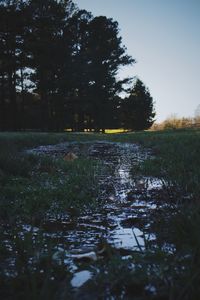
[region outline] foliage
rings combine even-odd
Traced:
[[[123,119],[124,117],[123,127],[127,129],[136,130],[134,131],[147,129],[151,127],[154,121],[155,113],[153,105],[153,100],[149,92],[149,91],[144,85],[141,80],[137,79],[135,84],[133,88],[130,93],[129,97],[124,99],[122,103],[122,111],[124,115]]]
[[[86,128],[98,131],[112,124],[116,106],[115,97],[123,88],[123,84],[128,82],[128,79],[122,80],[117,79],[117,74],[119,67],[129,65],[135,61],[126,54],[126,49],[122,44],[122,40],[119,34],[118,23],[103,16],[94,18],[88,11],[78,9],[71,0],[59,1],[54,0],[42,1],[37,0],[23,1],[11,1],[5,0],[0,2],[0,35],[1,39],[0,46],[0,130],[36,129],[61,131],[65,128],[70,128],[75,131],[82,131]]]
[[[200,126],[200,117],[196,116],[194,118],[190,118],[182,117],[184,118],[179,118],[175,115],[171,115],[171,116],[167,118],[167,119],[160,123],[154,123],[150,130],[152,130],[156,131],[157,130],[173,130],[180,129],[195,128],[199,128]]]
[[[180,119],[175,116],[170,116],[172,117],[167,118],[164,122],[156,126],[155,124],[155,128],[157,128],[157,130],[164,130],[175,129],[186,128],[191,126],[193,122],[193,120],[189,118],[182,118]],[[152,129],[154,129],[153,127]]]

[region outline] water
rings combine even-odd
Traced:
[[[157,239],[152,231],[151,226],[151,213],[159,208],[159,203],[153,196],[155,190],[162,189],[162,182],[156,178],[148,177],[140,177],[134,176],[134,166],[148,158],[150,154],[149,151],[145,151],[139,146],[135,144],[126,143],[98,142],[89,143],[64,143],[56,145],[43,146],[30,150],[31,153],[48,155],[56,157],[62,156],[70,151],[74,153],[79,157],[85,157],[102,161],[108,172],[99,178],[101,189],[100,199],[105,203],[98,213],[88,213],[84,215],[78,216],[72,220],[67,214],[58,220],[49,215],[49,219],[44,225],[44,237],[50,239],[57,239],[58,246],[53,258],[59,263],[61,256],[64,256],[65,265],[69,265],[74,274],[71,283],[72,287],[77,288],[81,286],[91,278],[92,274],[90,270],[80,268],[80,261],[96,261],[106,250],[107,244],[114,248],[125,256],[130,251],[144,251],[146,239],[153,241]],[[39,229],[36,227],[32,228],[27,224],[22,224],[18,226],[22,233],[31,231],[36,235]],[[102,243],[102,247],[98,245]]]
[[[92,276],[92,275],[90,271],[86,270],[82,271],[74,273],[74,277],[72,278],[71,283],[72,287],[78,288],[79,287],[80,287],[86,282],[93,277]]]

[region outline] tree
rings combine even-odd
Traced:
[[[147,129],[151,127],[154,121],[155,113],[153,99],[150,94],[149,90],[145,86],[141,80],[137,79],[135,84],[133,88],[130,93],[129,97],[125,98],[122,104],[123,119],[122,121],[124,128],[134,130],[143,130]]]
[[[17,99],[17,84],[18,74],[20,62],[21,46],[23,43],[23,22],[22,11],[23,1],[7,0],[0,2],[0,70],[0,87],[1,93],[0,97],[1,123],[1,129],[19,129],[19,117]]]
[[[31,0],[29,6],[32,21],[28,38],[27,36],[30,54],[32,61],[32,67],[34,71],[32,79],[35,84],[35,92],[39,94],[41,103],[40,123],[43,130],[56,128],[59,129],[64,128],[63,120],[64,118],[63,111],[64,113],[64,101],[63,76],[63,66],[65,66],[69,55],[68,46],[65,41],[65,29],[68,19],[74,10],[71,0],[60,1],[50,0]],[[65,82],[66,86],[69,83]]]
[[[199,104],[196,109],[194,115],[195,115],[194,120],[197,125],[199,125],[200,123],[200,104]]]
[[[71,51],[70,62],[68,62],[64,71],[64,77],[65,79],[64,84],[65,88],[68,84],[67,99],[66,105],[67,107],[66,117],[68,118],[71,128],[76,131],[82,131],[89,126],[87,122],[90,108],[89,107],[89,93],[90,71],[90,64],[88,54],[88,31],[89,23],[93,17],[91,14],[84,10],[80,10],[72,16],[68,23],[66,27],[66,39],[71,46]]]
[[[119,67],[129,65],[135,61],[126,54],[126,49],[122,44],[122,40],[119,34],[118,23],[105,17],[94,17],[86,11],[77,9],[71,0],[0,0],[0,126],[2,130],[23,129],[62,130],[68,126],[74,130],[82,131],[86,128],[104,131],[106,127],[112,128],[117,126],[120,114],[118,93],[122,91],[124,83],[128,83],[128,79],[122,80],[117,80],[117,74]]]
[[[90,103],[91,119],[93,119],[93,126],[97,132],[100,130],[104,131],[106,127],[111,127],[114,119],[113,110],[113,101],[118,93],[122,90],[123,86],[128,80],[121,81],[117,80],[116,76],[120,66],[125,66],[134,63],[134,60],[130,56],[126,54],[126,49],[122,44],[122,39],[119,35],[118,23],[112,20],[102,16],[96,17],[90,22],[88,31],[88,60],[90,71],[90,80],[89,84],[91,101]]]

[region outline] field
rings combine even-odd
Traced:
[[[0,133],[0,239],[0,298],[5,300],[18,299],[132,299],[142,300],[146,299],[195,300],[199,299],[200,291],[200,208],[199,204],[200,186],[200,131],[195,129],[154,132],[110,134],[40,133]],[[65,155],[70,152],[75,153],[78,158],[74,160],[64,160]]]

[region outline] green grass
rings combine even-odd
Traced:
[[[1,241],[0,252],[1,261],[0,282],[0,293],[2,299],[57,299],[58,295],[58,290],[62,290],[63,297],[69,300],[71,288],[70,285],[71,273],[62,262],[58,265],[52,258],[58,246],[58,239],[53,239],[49,238],[44,235],[43,225],[50,215],[59,221],[60,215],[67,214],[72,218],[76,217],[83,211],[90,209],[96,210],[100,204],[98,202],[99,189],[97,177],[101,172],[99,164],[95,161],[82,158],[72,161],[66,161],[62,158],[54,158],[42,155],[27,154],[22,150],[39,145],[52,144],[72,139],[72,137],[64,134],[52,134],[2,133],[0,136],[0,184],[1,188],[0,201],[0,222],[1,232],[0,237]],[[6,271],[8,260],[13,260],[14,267],[9,263],[10,268]],[[24,230],[23,223],[27,225],[30,230]],[[35,225],[38,229],[37,236],[34,232]],[[5,276],[7,272],[12,276]]]
[[[125,141],[135,141],[150,149],[153,157],[138,166],[137,172],[143,175],[159,177],[164,183],[165,194],[164,201],[171,203],[171,210],[164,208],[160,210],[160,215],[155,221],[155,225],[157,237],[162,241],[167,240],[175,246],[175,252],[171,254],[162,251],[162,249],[156,249],[150,245],[142,255],[139,255],[137,263],[134,256],[130,261],[136,265],[142,266],[142,276],[141,283],[145,280],[155,286],[157,291],[157,295],[142,296],[142,291],[137,299],[167,299],[192,300],[199,299],[200,290],[199,286],[200,278],[200,236],[199,232],[200,226],[200,159],[199,151],[200,147],[200,130],[177,130],[175,131],[147,132],[119,137]],[[129,274],[126,282],[128,282],[130,273],[127,266],[123,274]],[[124,284],[124,291],[127,296],[129,292]],[[133,170],[133,176],[135,176],[135,167]],[[138,274],[134,274],[133,278]]]
[[[71,206],[82,209],[87,206],[91,206],[98,196],[98,183],[96,177],[98,174],[99,168],[96,162],[85,159],[78,159],[72,162],[68,162],[61,159],[54,159],[50,157],[40,156],[36,156],[32,154],[26,154],[19,152],[15,152],[12,147],[12,151],[3,151],[0,156],[0,166],[1,200],[0,205],[1,207],[0,214],[2,218],[21,218],[25,219],[29,222],[35,218],[42,219],[40,218],[53,209],[54,212],[60,213]]]
[[[18,276],[8,277],[0,270],[0,293],[3,299],[73,299],[70,283],[71,272],[63,263],[57,264],[52,258],[60,241],[46,238],[42,229],[35,235],[33,226],[41,227],[49,213],[58,218],[61,213],[65,212],[75,217],[88,209],[98,209],[98,174],[103,173],[102,166],[93,161],[81,158],[72,162],[67,162],[62,159],[53,159],[49,157],[25,154],[22,150],[41,145],[54,144],[66,141],[85,141],[102,140],[139,143],[145,148],[150,149],[153,157],[138,166],[137,174],[154,176],[163,180],[167,192],[164,201],[170,200],[170,208],[161,208],[158,216],[154,218],[156,235],[161,242],[165,241],[175,245],[175,252],[166,252],[161,245],[156,246],[147,241],[145,250],[141,249],[124,261],[116,250],[90,266],[94,276],[85,287],[86,291],[81,291],[77,299],[81,299],[82,293],[88,295],[88,299],[111,299],[131,299],[142,300],[147,299],[198,300],[200,292],[199,284],[200,280],[200,198],[200,157],[199,153],[200,145],[200,130],[176,130],[172,131],[150,132],[105,135],[101,134],[41,133],[0,133],[0,183],[1,187],[0,202],[1,241],[0,254],[3,264],[13,256]],[[31,227],[29,231],[22,231],[22,224],[27,224]],[[156,293],[148,290],[149,286],[156,288]],[[136,168],[132,174],[135,176]]]
[[[186,201],[185,198],[192,201],[199,201],[200,189],[200,168],[198,167],[200,164],[200,157],[199,153],[200,145],[200,131],[194,130],[183,130],[181,131],[172,131],[166,132],[150,133],[146,136],[142,142],[143,145],[150,148],[154,157],[153,159],[146,160],[144,164],[140,166],[141,172],[144,174],[154,176],[159,178],[165,182],[166,186],[172,193],[175,192],[178,201]]]

